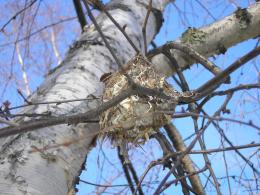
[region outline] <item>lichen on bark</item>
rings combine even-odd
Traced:
[[[235,13],[235,16],[239,23],[240,28],[243,29],[247,28],[247,27],[251,22],[252,15],[248,12],[246,8],[243,8],[243,9],[239,7],[238,8]]]
[[[190,44],[199,43],[204,42],[207,35],[208,34],[204,32],[204,31],[189,27],[182,35],[181,39],[183,43]]]

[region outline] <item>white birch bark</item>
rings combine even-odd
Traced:
[[[61,125],[43,128],[36,131],[6,138],[0,140],[0,193],[6,195],[35,194],[58,195],[67,194],[72,188],[73,180],[77,175],[86,154],[93,145],[93,134],[98,132],[99,128],[98,124],[85,124],[76,128],[66,125]],[[72,47],[63,62],[51,73],[47,77],[45,81],[33,95],[28,100],[32,102],[39,102],[85,98],[91,94],[97,96],[101,95],[103,86],[99,81],[100,76],[104,73],[114,71],[118,68],[93,25],[92,24]],[[142,26],[146,13],[146,6],[149,1],[145,0],[136,1],[134,0],[113,0],[108,7],[110,13],[122,26],[126,25],[126,32],[132,39],[138,48],[143,48],[142,30]],[[120,61],[123,63],[127,61],[136,54],[135,53],[123,35],[105,15],[101,14],[97,19],[98,22]],[[23,109],[19,112],[34,113],[38,113],[51,112],[53,116],[83,112],[97,106],[97,102],[72,102],[74,103],[62,104],[41,105]],[[153,39],[161,25],[161,18],[152,12],[147,27],[147,39],[148,43]],[[83,138],[87,138],[66,147],[59,147],[40,152],[29,153],[30,150],[36,147],[39,148],[61,143],[67,140]],[[153,7],[162,11],[168,1],[166,0],[153,0]],[[30,120],[25,117],[15,122]]]
[[[72,186],[73,180],[77,175],[86,153],[90,150],[93,145],[93,133],[97,133],[99,129],[98,124],[86,124],[76,128],[66,125],[60,125],[52,127],[45,127],[34,132],[13,136],[0,140],[0,190],[1,194],[39,194],[56,195],[68,193]],[[86,31],[72,47],[64,60],[52,73],[48,75],[45,81],[39,89],[28,99],[33,102],[38,102],[84,98],[91,94],[97,96],[101,95],[103,86],[99,81],[100,76],[105,73],[118,69],[94,27],[90,26]],[[148,4],[148,0],[112,0],[109,6],[110,13],[122,26],[126,26],[126,31],[139,48],[143,48],[142,27],[143,21],[146,13],[146,9],[143,3]],[[101,14],[97,20],[119,59],[123,63],[129,60],[135,53],[127,41],[119,31],[105,15]],[[37,113],[50,112],[55,116],[80,112],[84,112],[91,108],[97,106],[97,102],[74,102],[67,104],[56,104],[36,106],[22,110],[21,112]],[[152,13],[147,26],[147,42],[149,43],[157,33],[160,26],[161,21],[157,14]],[[71,139],[78,139],[86,136],[87,138],[72,145],[51,149],[43,152],[29,153],[33,146],[41,148],[45,146],[52,145]],[[224,31],[231,31],[233,26],[233,37],[241,32],[237,26],[231,22],[229,28],[220,26],[227,23],[218,22],[219,30],[222,37],[230,39],[231,34]],[[205,44],[213,46],[208,54],[203,53],[202,49],[205,43],[201,43],[201,45],[193,48],[208,56],[216,53],[216,37],[210,38]],[[247,36],[238,36],[232,41],[228,42],[222,41],[226,48],[252,37],[252,33]],[[168,2],[167,0],[153,0],[153,7],[162,10]],[[255,30],[259,28],[252,25],[259,24],[259,16],[258,21],[254,18],[252,23],[243,31],[247,31],[251,28]],[[182,64],[190,64],[181,57],[176,56],[178,61],[184,61]],[[214,35],[215,30],[208,31]],[[20,120],[30,120],[27,118],[21,118]],[[258,15],[256,13],[252,11],[252,15]],[[167,67],[162,66],[163,71]],[[257,8],[250,8],[253,10]]]
[[[229,48],[237,44],[249,39],[258,37],[260,34],[260,2],[257,2],[250,7],[246,9],[250,21],[247,25],[245,19],[246,19],[245,14],[241,19],[238,12],[232,14],[220,20],[202,28],[198,29],[197,35],[192,36],[196,36],[196,40],[188,41],[188,43],[194,50],[198,52],[205,57],[209,57],[215,55],[219,55],[224,50]],[[175,72],[173,68],[170,63],[164,55],[160,54],[152,58],[152,61],[160,71],[162,71],[165,75],[170,76]],[[176,58],[177,61],[180,66],[186,68],[196,62],[188,56],[181,52],[176,50],[171,50],[172,55]],[[175,42],[185,42],[182,36]],[[192,37],[189,38],[192,40]]]

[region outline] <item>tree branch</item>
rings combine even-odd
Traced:
[[[84,31],[84,27],[88,24],[87,23],[84,12],[83,13],[81,2],[80,4],[80,0],[73,0],[74,5],[75,9],[78,19],[79,22],[81,27],[81,30]]]
[[[202,27],[194,31],[204,35],[200,41],[196,41],[192,43],[188,43],[193,49],[206,58],[223,53],[229,48],[237,44],[249,39],[254,38],[258,36],[260,31],[260,2],[257,2],[250,7],[244,10],[244,12],[247,12],[251,17],[246,27],[241,26],[241,19],[236,16],[236,12],[226,17],[219,21],[215,22],[208,26]],[[168,76],[172,75],[175,71],[171,66],[167,60],[166,57],[160,54],[153,57],[152,61],[158,68],[161,72]],[[171,50],[172,55],[176,58],[176,60],[182,68],[187,68],[191,65],[194,64],[195,60],[190,58],[189,56],[182,52],[177,50]],[[184,38],[185,33],[183,33],[183,36],[173,42],[180,43],[187,43]]]

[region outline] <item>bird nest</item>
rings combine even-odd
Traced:
[[[108,137],[114,146],[118,146],[122,149],[126,147],[126,144],[131,143],[135,145],[143,144],[153,134],[162,126],[171,121],[171,115],[163,113],[163,110],[169,110],[173,111],[177,103],[178,99],[179,93],[172,88],[166,81],[164,77],[156,71],[152,64],[143,56],[140,53],[127,63],[124,69],[111,74],[106,74],[100,79],[105,83],[105,87],[103,97],[103,102],[106,102],[118,95],[129,87],[129,83],[127,79],[126,74],[137,84],[147,88],[156,89],[160,89],[165,94],[172,97],[172,100],[167,100],[156,97],[143,95],[145,96],[132,95],[115,106],[110,108],[101,114],[100,117],[101,137]]]

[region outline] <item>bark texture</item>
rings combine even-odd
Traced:
[[[191,28],[184,32],[180,38],[175,41],[183,43],[190,45],[195,51],[206,57],[209,57],[215,55],[223,54],[229,48],[237,44],[249,39],[258,37],[260,32],[260,2],[256,2],[255,4],[248,8],[244,9],[239,9],[231,15],[224,18],[207,26],[197,29]],[[160,70],[166,75],[169,76],[176,72],[173,67],[165,56],[160,54],[152,58],[152,62],[157,65],[155,66]],[[181,52],[176,50],[170,50],[173,56],[181,67],[186,68],[196,62],[188,56]]]
[[[70,190],[87,153],[93,145],[94,134],[98,132],[99,128],[99,124],[79,124],[78,126],[68,125],[61,125],[43,128],[34,132],[13,136],[0,140],[1,151],[0,152],[0,188],[1,194],[35,194],[61,195],[67,194]],[[103,87],[99,80],[100,76],[105,73],[114,71],[118,68],[95,28],[92,24],[72,46],[68,52],[63,62],[54,70],[49,74],[44,82],[39,88],[28,100],[32,102],[39,102],[85,98],[90,95],[99,96],[101,95]],[[146,6],[149,1],[144,0],[140,1],[130,0],[125,1],[119,0],[115,0],[110,2],[107,8],[111,14],[121,26],[125,26],[126,31],[138,48],[143,49],[142,26],[146,13]],[[136,54],[123,35],[103,13],[97,17],[97,21],[120,61],[124,63]],[[49,112],[54,116],[83,112],[98,105],[97,101],[79,103],[77,102],[55,105],[57,104],[33,106],[22,110],[19,112],[34,113],[40,113]],[[152,40],[157,33],[162,22],[161,13],[168,1],[154,0],[153,7],[157,9],[150,16],[147,27],[147,37],[148,43]],[[71,139],[79,140],[77,143],[64,147],[53,148],[46,151],[30,153],[30,150],[61,143]],[[25,117],[16,122],[30,120]]]
[[[98,132],[99,128],[98,124],[80,124],[76,126],[68,125],[61,125],[39,129],[37,131],[9,137],[0,140],[0,193],[5,195],[12,194],[41,194],[54,195],[67,194],[73,186],[74,179],[77,175],[81,165],[84,161],[86,155],[93,145],[94,134]],[[100,96],[104,86],[98,81],[102,74],[116,70],[117,66],[111,56],[93,25],[91,25],[72,46],[63,62],[47,76],[45,81],[39,88],[28,100],[32,102],[38,102],[84,98],[91,96]],[[260,31],[260,9],[260,3],[258,3],[247,11],[252,15],[250,23],[241,23],[240,18],[233,15],[202,29],[203,32],[208,34],[202,42],[190,43],[194,49],[206,56],[210,56],[214,54],[220,53],[219,48],[228,48],[240,42],[258,35]],[[112,0],[107,7],[110,13],[125,30],[137,47],[143,49],[142,27],[147,10],[145,6],[149,4],[149,0]],[[96,18],[101,28],[117,56],[122,63],[126,62],[134,56],[135,52],[122,34],[104,14],[101,14]],[[33,113],[39,113],[50,112],[52,116],[64,115],[75,113],[84,112],[99,105],[97,101],[81,102],[77,102],[62,104],[39,105],[21,110],[20,112]],[[150,43],[159,30],[162,21],[161,12],[168,2],[168,0],[153,0],[153,7],[155,8],[150,15],[147,27],[147,43]],[[61,143],[70,139],[80,140],[76,143],[65,147],[60,147],[41,152],[29,153],[30,150]],[[158,56],[154,62],[158,62],[160,58],[159,68],[168,75],[173,73],[171,66],[167,65],[167,61]],[[184,67],[192,63],[182,53],[174,52],[177,61]],[[22,117],[18,121],[28,121],[30,118]]]

